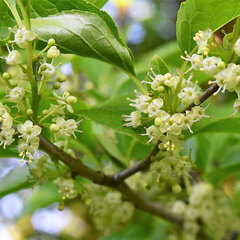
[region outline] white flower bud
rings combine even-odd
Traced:
[[[48,47],[50,47],[54,45],[55,44],[55,40],[52,38],[51,37],[48,41]]]
[[[33,114],[33,110],[31,109],[27,109],[27,116],[32,116]]]
[[[50,131],[54,132],[58,132],[60,128],[59,126],[55,124],[51,124],[50,127]]]
[[[57,58],[60,54],[59,48],[58,50],[56,46],[52,46],[48,51],[47,53],[47,57],[51,59],[53,59]]]
[[[74,104],[77,102],[77,98],[74,96],[68,96],[66,99],[67,104],[73,105]]]

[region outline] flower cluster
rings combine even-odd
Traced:
[[[65,114],[65,109],[70,113],[74,113],[73,106],[77,101],[76,97],[67,92],[62,93],[58,90],[66,80],[64,75],[57,76],[57,66],[54,66],[54,61],[60,54],[60,50],[55,45],[55,39],[49,39],[46,47],[38,53],[35,51],[33,42],[38,40],[37,34],[32,31],[22,27],[15,32],[11,29],[8,29],[14,33],[14,40],[9,42],[6,46],[9,54],[0,58],[6,59],[6,72],[0,77],[6,83],[6,96],[9,103],[12,102],[18,111],[11,116],[10,111],[6,106],[0,105],[0,143],[5,148],[14,141],[13,136],[15,132],[13,124],[16,126],[19,134],[18,146],[19,154],[21,161],[28,160],[28,164],[32,162],[33,156],[39,147],[39,136],[42,130],[43,125],[48,127],[59,147],[66,146],[68,139],[72,136],[76,137],[75,132],[82,132],[76,128],[81,121],[77,121],[67,118]],[[33,45],[32,51],[27,53],[32,55],[32,62],[36,64],[36,69],[29,74],[28,64],[26,65],[22,56],[22,51],[29,51],[28,45]],[[52,90],[55,103],[51,104],[49,108],[42,110],[42,114],[39,114],[39,110],[46,94],[48,89]],[[20,116],[23,120],[14,122],[13,119]],[[16,69],[19,74],[12,74],[12,68]],[[37,81],[37,86],[34,87],[33,81]],[[66,141],[62,144],[58,143],[61,141]],[[13,47],[20,48],[18,51]],[[31,96],[29,96],[29,92],[31,92]],[[47,119],[47,123],[43,122]],[[35,92],[30,91],[34,89]]]
[[[236,92],[238,96],[234,104],[235,111],[232,116],[238,113],[240,109],[240,65],[233,63],[226,64],[220,57],[212,56],[208,56],[211,52],[211,44],[213,41],[213,35],[211,30],[207,29],[206,31],[200,31],[195,35],[194,39],[198,46],[198,54],[194,54],[191,56],[187,55],[184,59],[190,61],[192,65],[191,69],[199,70],[204,72],[212,76],[216,80],[212,81],[209,81],[209,85],[215,83],[219,86],[218,91],[214,94],[216,95],[222,90],[223,94],[226,90],[232,92]],[[234,53],[238,56],[240,56],[240,37],[234,45]],[[207,56],[200,55],[202,54]]]
[[[85,190],[82,195],[82,198],[87,206],[95,224],[97,230],[101,231],[104,235],[108,235],[111,232],[119,231],[123,227],[124,227],[126,223],[130,221],[134,213],[134,208],[133,204],[129,202],[123,201],[120,192],[112,191],[105,187],[93,184],[85,184]]]
[[[185,221],[183,231],[183,239],[191,240],[197,239],[197,235],[201,227],[201,224],[215,234],[215,239],[223,239],[227,233],[233,230],[238,227],[239,221],[236,216],[232,211],[229,204],[229,201],[226,196],[222,191],[214,189],[213,185],[206,183],[199,183],[193,186],[192,191],[190,195],[188,204],[182,201],[176,201],[173,205],[172,209],[174,213],[178,214],[184,217]]]
[[[151,89],[148,95],[141,94],[136,92],[136,99],[127,99],[132,103],[129,105],[137,109],[129,114],[131,115],[123,115],[125,121],[129,122],[123,125],[135,128],[142,126],[147,122],[146,133],[142,134],[149,137],[148,145],[151,142],[159,144],[160,153],[154,158],[150,168],[155,175],[158,183],[163,180],[173,184],[173,188],[177,190],[176,182],[179,177],[190,169],[190,165],[186,158],[182,157],[180,153],[182,150],[184,136],[181,132],[185,130],[193,132],[191,128],[194,123],[200,121],[202,118],[207,117],[205,113],[206,108],[199,106],[192,107],[191,110],[182,111],[189,105],[192,104],[198,105],[201,92],[196,84],[191,81],[192,75],[187,79],[180,75],[168,73],[164,74],[156,74],[151,68],[151,73],[147,74],[151,81],[143,81],[151,86]]]

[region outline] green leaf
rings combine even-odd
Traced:
[[[107,136],[99,135],[101,134],[99,134],[95,135],[98,140],[98,141],[105,150],[112,156],[118,160],[125,165],[126,165],[126,158],[125,158],[120,150],[111,138]]]
[[[117,233],[111,233],[109,236],[100,238],[100,240],[124,240],[128,239],[135,240],[149,240],[166,239],[167,237],[167,224],[163,220],[152,217],[150,217],[146,215],[142,215],[138,214],[134,220],[121,231]],[[161,238],[158,237],[161,236]]]
[[[175,42],[170,42],[162,45],[148,52],[142,56],[140,58],[136,63],[136,71],[139,72],[143,71],[143,70],[147,71],[148,70],[146,64],[146,62],[150,62],[153,57],[153,56],[157,55],[161,57],[169,66],[173,66],[173,68],[180,67],[182,62],[181,57],[180,59],[181,52],[177,43],[177,42],[173,41]]]
[[[87,0],[87,2],[91,3],[96,6],[96,7],[101,8],[106,4],[108,0]]]
[[[189,131],[185,131],[185,134],[186,138],[189,138],[196,135],[201,133],[212,132],[233,133],[240,133],[240,118],[238,117],[230,117],[231,113],[233,113],[234,110],[231,103],[227,105],[222,104],[220,108],[219,105],[213,105],[213,104],[207,109],[206,114],[207,115],[212,117],[210,118],[211,119],[207,118],[201,120],[200,122],[196,123],[192,126],[193,133],[192,135]]]
[[[0,148],[0,158],[4,158],[17,157],[18,159],[19,155],[19,151],[15,148],[7,147],[9,148],[3,149],[2,145]]]
[[[134,130],[133,128],[129,127],[123,127],[123,120],[122,115],[126,115],[130,114],[133,110],[133,108],[129,106],[129,102],[127,101],[127,97],[132,98],[134,98],[134,95],[126,95],[108,101],[101,105],[92,108],[88,110],[84,110],[77,112],[81,115],[99,124],[103,125],[116,131],[117,132],[131,136],[143,143],[146,143],[147,141],[145,137],[139,136],[139,133],[143,133],[144,132],[139,129]]]
[[[0,197],[1,197],[10,193],[18,191],[18,190],[30,187],[34,184],[34,182],[31,178],[28,167],[29,166],[26,165],[22,166],[16,167],[12,170],[6,175],[2,178],[0,180]]]
[[[79,10],[93,12],[100,12],[97,8],[101,8],[108,0],[86,0],[88,1],[80,0],[40,0],[42,1],[36,0],[32,0],[32,10],[31,17],[46,17],[50,15],[53,15],[60,12],[70,10]],[[101,11],[102,15],[108,15],[103,11]],[[111,19],[109,16],[105,18],[107,18]]]
[[[151,70],[152,69],[154,73],[158,74],[162,74],[163,75],[170,72],[170,71],[167,65],[162,58],[158,56],[154,56],[151,61],[149,66],[150,72]]]
[[[39,188],[35,190],[30,198],[25,205],[23,210],[23,214],[31,214],[36,210],[47,206],[53,203],[57,202],[61,200],[61,194],[58,193],[58,188],[51,182],[49,182],[45,184],[38,187]]]
[[[182,51],[188,50],[189,54],[196,44],[193,39],[196,32],[209,28],[214,31],[215,31],[227,23],[240,15],[240,0],[205,0],[189,0],[182,4],[178,13],[177,22],[177,35],[178,43]]]
[[[227,149],[226,150],[224,153],[222,153],[220,166],[216,167],[218,168],[213,169],[205,174],[206,179],[211,182],[211,183],[216,184],[227,177],[231,175],[232,176],[236,175],[235,174],[240,172],[240,157],[239,159],[240,151],[240,144],[236,145]]]
[[[16,23],[10,11],[7,6],[4,2],[4,0],[0,0],[0,44],[3,44],[7,41],[9,33],[8,29],[9,27],[13,27]]]
[[[196,134],[204,132],[225,132],[240,133],[240,118],[232,118],[228,117],[230,118],[225,118],[214,121],[207,125],[202,127],[199,129],[195,128],[196,130]]]
[[[131,74],[135,75],[133,64],[134,60],[131,52],[125,44],[120,39],[115,25],[106,13],[99,10],[97,13],[96,7],[95,12],[83,11],[68,11],[51,16],[48,17],[32,19],[32,24],[33,28],[37,33],[41,41],[46,43],[50,38],[54,38],[56,41],[56,45],[60,48],[63,53],[67,53],[76,54],[82,56],[95,58],[109,63],[118,67]],[[40,48],[44,47],[40,44]]]

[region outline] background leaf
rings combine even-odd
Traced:
[[[227,23],[240,15],[240,0],[205,0],[189,0],[181,4],[178,14],[177,21],[177,37],[178,43],[182,51],[186,50],[190,53],[196,44],[193,39],[196,32],[209,28],[215,31]]]
[[[16,23],[10,11],[7,6],[4,2],[4,0],[0,0],[0,44],[4,44],[6,39],[7,39],[9,33],[8,29],[9,27],[13,27]]]
[[[15,192],[21,189],[30,187],[31,186],[35,183],[34,182],[31,178],[27,164],[23,166],[20,166],[15,168],[2,178],[0,180],[0,197],[1,197],[10,193]]]
[[[23,210],[23,214],[31,214],[37,209],[45,207],[53,203],[57,202],[61,200],[61,194],[58,193],[58,188],[51,182],[49,182],[45,184],[38,187],[39,188],[35,190],[32,195],[26,203]]]
[[[151,61],[149,67],[150,72],[152,68],[153,72],[154,70],[154,73],[158,74],[162,74],[163,75],[170,72],[170,71],[167,65],[162,58],[156,55],[156,56],[153,57]]]
[[[133,112],[133,108],[129,106],[129,101],[127,101],[127,98],[134,98],[134,97],[133,93],[132,95],[127,95],[116,98],[108,101],[103,104],[96,107],[94,107],[88,110],[80,110],[78,113],[88,119],[90,119],[96,123],[103,125],[120,133],[128,135],[133,137],[144,144],[147,142],[146,138],[142,136],[139,136],[139,133],[142,133],[141,130],[134,130],[133,128],[127,127],[123,127],[123,120],[122,115],[129,115],[132,110]]]

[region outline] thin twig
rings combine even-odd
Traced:
[[[125,179],[140,171],[145,170],[151,163],[151,158],[157,154],[159,150],[158,145],[158,143],[147,156],[144,160],[138,162],[133,166],[114,175],[112,175],[112,180],[114,183],[116,185],[123,181]]]

